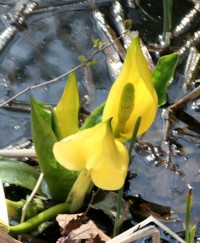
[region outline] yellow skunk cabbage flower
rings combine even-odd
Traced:
[[[79,96],[76,78],[75,72],[72,72],[69,76],[68,80],[60,100],[56,107],[55,111],[61,131],[62,137],[66,137],[73,134],[77,133],[79,129],[78,128],[78,122],[79,102]]]
[[[83,130],[60,141],[55,143],[53,148],[53,152],[56,159],[61,165],[70,170],[80,171],[86,169],[90,174],[90,178],[96,186],[106,190],[115,190],[120,189],[123,185],[126,177],[128,166],[128,153],[126,147],[121,143],[114,138],[112,131],[111,124],[111,119],[106,121],[102,122],[91,128]]]
[[[137,118],[141,116],[141,121],[139,129],[138,134],[139,135],[145,132],[151,125],[154,119],[156,114],[158,101],[156,92],[154,89],[152,82],[151,73],[145,58],[140,47],[139,38],[137,37],[132,40],[132,41],[128,49],[124,62],[124,64],[118,77],[112,86],[104,109],[103,116],[103,120],[106,120],[112,117],[112,127],[116,138],[130,138],[133,132]]]

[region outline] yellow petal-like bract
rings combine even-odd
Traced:
[[[125,59],[124,64],[119,75],[119,76],[112,86],[104,109],[103,116],[103,120],[108,120],[106,119],[112,118],[112,127],[116,138],[124,137],[125,138],[131,138],[137,118],[141,116],[141,123],[139,128],[138,135],[144,133],[151,125],[155,117],[157,109],[157,95],[154,89],[152,82],[151,73],[145,58],[140,47],[139,39],[138,37],[133,39],[128,49]]]
[[[114,139],[111,127],[110,120],[102,122],[95,126],[91,128],[81,131],[74,135],[72,135],[54,144],[53,151],[54,155],[56,159],[61,165],[70,170],[74,170],[78,171],[86,168],[91,173],[91,177],[94,184],[99,187],[106,190],[115,190],[120,189],[123,185],[126,177],[128,166],[128,153],[126,147],[121,143],[115,139]]]
[[[60,100],[56,107],[55,113],[58,120],[62,136],[64,137],[77,133],[79,129],[78,128],[78,122],[79,102],[79,96],[76,78],[76,76],[74,72],[72,72],[69,76],[68,80]]]

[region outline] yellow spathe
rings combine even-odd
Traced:
[[[69,76],[68,80],[60,100],[56,107],[55,112],[59,125],[61,131],[62,137],[66,137],[73,134],[77,133],[79,131],[78,126],[78,122],[79,102],[79,96],[76,78],[75,72],[72,72]]]
[[[79,171],[86,169],[90,172],[92,181],[96,186],[106,190],[115,190],[120,189],[123,185],[126,177],[128,166],[129,157],[128,156],[128,152],[125,146],[114,138],[111,127],[111,122],[110,120],[102,122],[91,128],[83,130],[60,141],[55,143],[53,148],[53,152],[56,159],[61,165],[70,170],[74,170]]]
[[[131,138],[135,124],[138,117],[141,117],[141,121],[139,129],[138,134],[139,135],[145,132],[151,125],[156,115],[158,101],[156,92],[153,87],[151,75],[148,65],[140,47],[139,39],[138,37],[133,39],[129,47],[125,58],[124,63],[118,78],[116,80],[112,86],[104,109],[103,116],[103,120],[106,120],[112,118],[112,127],[116,138]]]

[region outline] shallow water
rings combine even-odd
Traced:
[[[29,18],[27,22],[28,28],[17,34],[5,49],[0,57],[0,67],[1,71],[0,78],[1,85],[0,90],[0,100],[2,102],[26,88],[49,80],[59,76],[77,66],[81,62],[77,59],[81,55],[88,56],[95,50],[89,37],[100,38],[94,27],[91,17],[91,10],[79,10],[77,19],[77,12],[72,11],[40,14]],[[18,123],[18,116],[25,117],[22,111],[27,109],[23,105],[29,103],[29,96],[31,95],[42,102],[54,105],[59,101],[68,76],[66,76],[56,83],[27,92],[15,100],[18,111],[13,110],[11,111],[0,110],[2,118],[1,123],[5,124],[6,128],[5,130],[2,124],[2,130],[5,131],[0,141],[0,148],[4,147],[15,142],[23,135],[22,131],[18,133],[6,133],[7,126],[12,127],[12,123]],[[88,109],[91,110],[106,99],[107,94],[112,82],[105,60],[105,55],[100,52],[95,58],[98,64],[90,68],[91,74],[90,87],[88,87],[87,73],[85,69],[77,70],[77,78],[79,85],[81,100],[85,94],[90,94],[92,102]],[[26,137],[31,137],[30,128],[24,135]],[[95,93],[88,93],[92,91],[95,85]],[[30,123],[27,118],[26,124]],[[21,113],[19,112],[21,104]]]
[[[0,102],[4,101],[26,88],[52,79],[70,70],[79,64],[78,56],[83,55],[87,57],[95,50],[89,37],[99,38],[109,43],[108,33],[110,27],[104,32],[99,26],[98,20],[93,17],[91,9],[82,9],[78,11],[55,11],[29,16],[26,21],[27,27],[19,31],[0,54]],[[165,121],[162,117],[164,107],[160,108],[156,119],[150,130],[135,144],[134,158],[129,171],[138,175],[130,180],[130,187],[127,194],[133,196],[138,194],[147,201],[170,207],[177,217],[167,225],[177,232],[183,231],[186,195],[189,185],[193,187],[193,203],[192,222],[199,225],[200,207],[200,192],[199,188],[200,174],[199,149],[200,145],[199,126],[200,117],[199,98],[187,105],[183,111],[190,115],[186,122],[185,115],[180,115],[170,132],[170,136],[167,141],[163,141]],[[0,148],[19,143],[24,138],[31,139],[30,124],[29,97],[31,95],[42,102],[53,105],[57,103],[60,97],[67,78],[66,76],[56,83],[26,92],[15,100],[13,108],[0,108]],[[85,107],[89,111],[104,101],[116,74],[112,64],[119,69],[124,53],[113,49],[108,53],[100,53],[95,57],[97,64],[88,69],[77,70],[77,76],[81,99],[86,95],[91,96],[91,103]],[[162,33],[162,2],[148,1],[136,1],[140,3],[134,7],[122,2],[124,19],[131,18],[133,22],[133,28],[138,30],[144,42],[148,45],[153,42],[160,46],[159,37]],[[186,90],[184,86],[185,81],[183,74],[188,53],[186,52],[181,58],[174,78],[168,90],[168,103],[172,104],[191,91],[196,84]],[[190,1],[175,1],[173,9],[173,29],[194,5]],[[172,43],[172,47],[176,50],[187,40],[188,36],[198,30],[199,23],[197,19],[194,24],[186,29],[187,36],[181,32],[182,38],[175,39]],[[102,12],[107,16],[105,20],[109,23],[112,29],[119,35],[121,26],[117,26],[110,9],[107,5],[101,8]],[[11,7],[0,6],[1,14],[9,11]],[[152,53],[153,59],[156,60],[159,54]],[[200,78],[199,68],[195,78]],[[193,117],[197,122],[193,121]]]

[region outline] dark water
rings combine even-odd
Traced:
[[[200,100],[196,100],[185,105],[184,110],[189,116],[188,121],[184,120],[186,115],[180,115],[175,124],[171,127],[169,139],[163,142],[165,123],[162,115],[165,107],[160,108],[156,119],[152,127],[143,137],[139,138],[135,146],[134,158],[129,171],[138,175],[130,180],[130,187],[127,194],[133,196],[139,194],[145,200],[170,207],[173,212],[172,216],[177,216],[168,226],[177,232],[183,231],[185,212],[186,195],[189,185],[193,187],[193,200],[192,223],[198,224],[200,213],[200,191],[199,187],[200,175],[200,164],[199,160],[200,148],[199,126],[200,116]],[[87,57],[94,51],[91,36],[105,41],[105,37],[99,29],[97,20],[93,17],[91,9],[87,8],[76,11],[52,11],[29,16],[26,21],[26,26],[22,30],[18,30],[11,41],[0,53],[0,103],[4,101],[26,88],[52,79],[70,70],[79,64],[78,56],[83,55]],[[53,84],[29,91],[15,99],[13,108],[8,109],[0,108],[0,148],[19,143],[23,138],[31,139],[29,100],[30,95],[45,103],[54,105],[58,102],[67,79],[66,77]],[[87,70],[83,69],[77,71],[77,76],[81,99],[86,95],[91,95],[91,104],[85,107],[90,111],[105,100],[115,75],[108,64],[108,53],[100,53],[95,58],[98,63]],[[140,36],[147,45],[154,43],[160,46],[159,37],[162,33],[162,1],[136,1],[140,3],[130,7],[126,2],[122,2],[124,18],[129,18],[133,20],[133,29],[139,30]],[[192,90],[198,84],[193,83],[189,89],[184,88],[185,80],[183,74],[188,52],[181,56],[174,79],[168,90],[168,104],[172,104]],[[174,29],[180,21],[193,7],[193,3],[186,1],[173,1],[173,14],[172,29]],[[193,24],[185,29],[180,38],[176,38],[171,42],[174,50],[179,49],[194,32],[198,30],[200,24],[197,19]],[[112,29],[119,35],[120,32],[109,5],[100,7]],[[7,13],[11,10],[12,6],[0,5],[1,14]],[[155,62],[159,53],[152,53]],[[120,57],[115,63],[117,68],[121,61]],[[119,54],[112,50],[111,57]],[[199,68],[195,78],[200,78]],[[88,85],[88,70],[90,76]]]
[[[85,9],[77,12],[73,11],[61,12],[54,12],[35,15],[27,19],[27,28],[22,31],[17,32],[13,39],[1,54],[0,59],[0,67],[1,71],[0,78],[0,101],[2,102],[16,94],[29,86],[36,85],[54,78],[70,70],[80,64],[78,57],[81,55],[88,56],[95,50],[89,37],[100,38],[91,18],[91,11]],[[63,77],[58,83],[39,88],[28,92],[16,99],[18,111],[6,111],[3,109],[0,110],[1,116],[1,133],[0,148],[4,147],[15,142],[23,136],[27,137],[31,137],[30,130],[26,127],[30,125],[30,112],[28,115],[23,112],[28,107],[24,107],[24,103],[28,104],[30,95],[43,102],[54,105],[58,102],[60,98],[67,79],[67,77]],[[95,57],[98,65],[91,67],[92,79],[92,86],[95,85],[95,96],[93,93],[92,102],[89,108],[91,110],[106,99],[108,90],[111,85],[112,80],[106,66],[104,54],[101,53]],[[80,96],[81,99],[89,92],[86,81],[86,70],[77,70],[77,79],[79,84]],[[22,124],[16,130],[15,125]],[[8,130],[15,131],[7,133]]]

